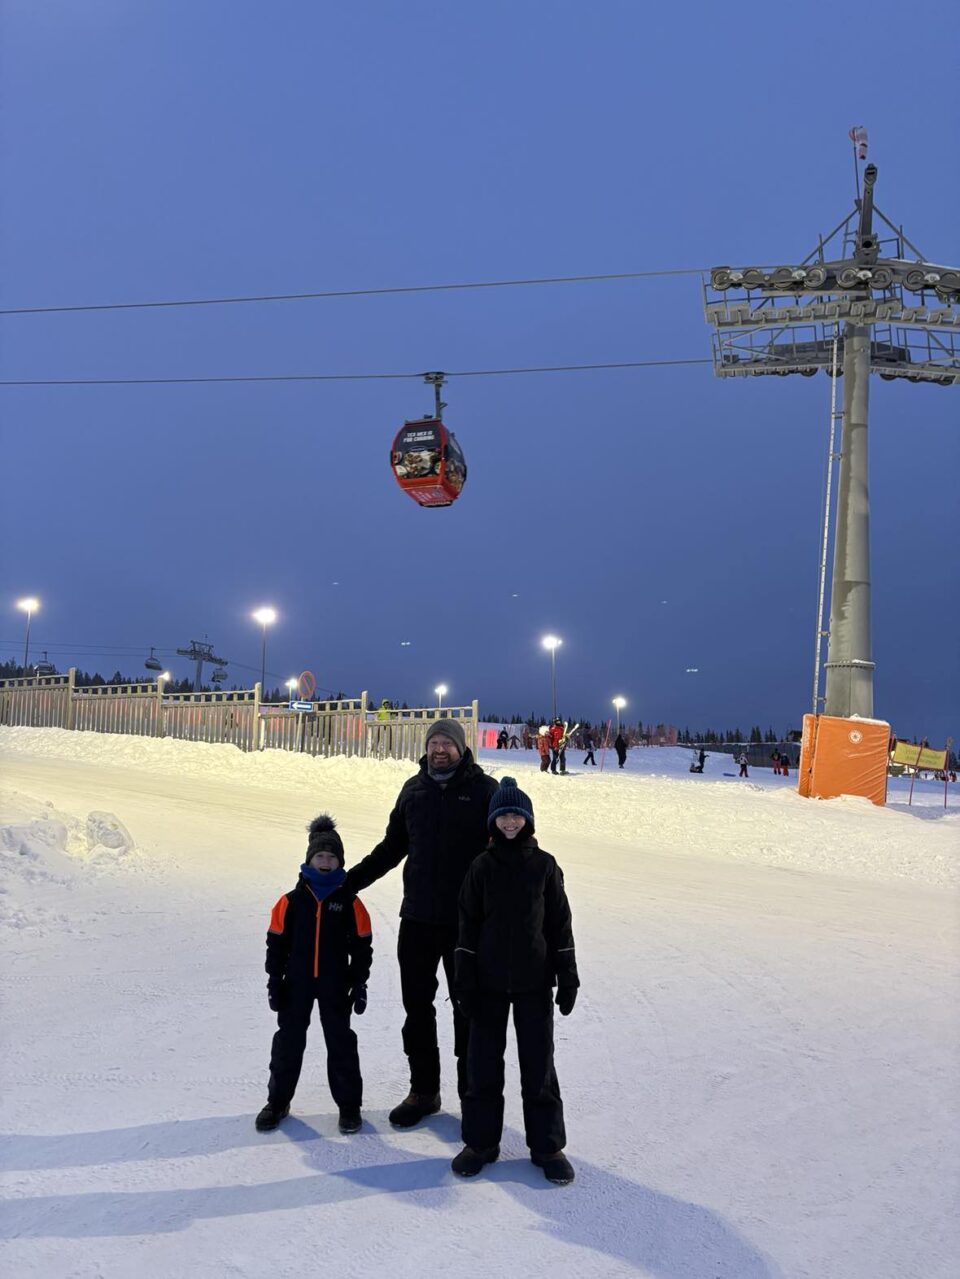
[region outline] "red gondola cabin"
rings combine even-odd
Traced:
[[[451,505],[461,493],[466,477],[466,463],[456,439],[439,418],[424,418],[404,423],[393,442],[391,457],[392,469],[401,488],[421,506],[438,507]]]

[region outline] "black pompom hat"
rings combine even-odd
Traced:
[[[488,816],[488,829],[493,831],[496,817],[515,812],[525,818],[532,832],[534,828],[534,818],[532,800],[518,787],[517,780],[506,775],[501,781],[497,790],[491,798]]]
[[[341,869],[344,865],[345,859],[343,843],[337,830],[335,821],[329,814],[321,814],[312,820],[307,829],[309,834],[306,861],[309,862],[311,856],[317,852],[326,849],[332,852],[338,858]]]

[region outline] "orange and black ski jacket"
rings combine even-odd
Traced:
[[[272,911],[267,937],[266,971],[271,982],[284,980],[297,987],[310,985],[344,992],[366,983],[372,963],[372,931],[369,915],[360,899],[342,887],[320,901],[301,877],[296,887],[279,899]]]

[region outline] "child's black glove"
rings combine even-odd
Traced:
[[[277,980],[273,980],[268,983],[268,1003],[271,1010],[278,1013],[286,1007],[287,1003],[287,994],[283,978]]]
[[[577,987],[562,987],[557,990],[555,1001],[560,1013],[564,1016],[568,1016],[572,1011],[576,1001],[577,995]]]
[[[353,1011],[357,1015],[361,1015],[365,1012],[367,1005],[367,988],[365,984],[352,988],[351,995]]]

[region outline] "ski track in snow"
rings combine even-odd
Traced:
[[[913,813],[896,785],[886,811],[857,800],[803,801],[781,779],[721,780],[722,757],[701,777],[685,777],[689,751],[631,751],[627,770],[551,779],[520,752],[488,752],[481,761],[497,775],[510,771],[533,797],[541,841],[563,865],[573,908],[583,988],[572,1017],[556,1019],[557,1058],[577,1183],[551,1188],[526,1159],[511,1037],[502,1160],[470,1183],[449,1173],[460,1126],[448,1109],[409,1133],[392,1130],[385,1115],[406,1088],[395,946],[400,871],[363,893],[374,922],[375,955],[369,1012],[356,1021],[365,1080],[364,1130],[344,1139],[326,1089],[321,1036],[314,1023],[292,1116],[276,1134],[256,1134],[251,1119],[263,1101],[272,1019],[266,1007],[262,947],[270,905],[295,880],[308,819],[326,807],[337,815],[351,863],[373,847],[412,764],[241,753],[227,747],[45,730],[0,729],[0,997],[6,1030],[0,1060],[3,1197],[0,1234],[4,1271],[22,1276],[298,1276],[313,1263],[342,1276],[504,1273],[696,1279],[948,1279],[960,1244],[952,1209],[959,1185],[956,877],[960,828],[955,787],[945,816],[941,789],[918,786]],[[449,1011],[440,995],[438,1009],[447,1085],[451,1071]]]

